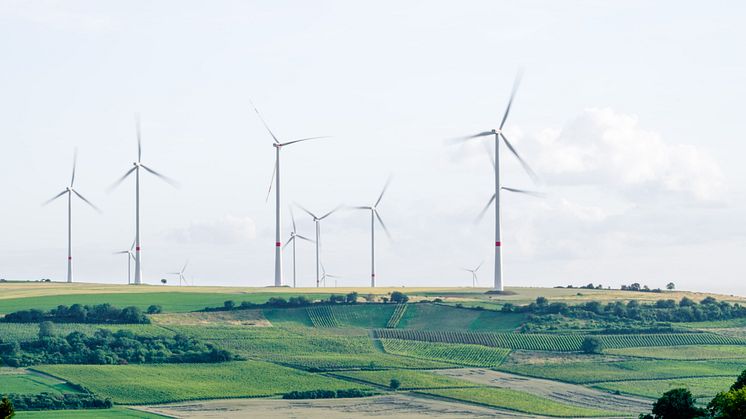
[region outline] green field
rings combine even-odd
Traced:
[[[157,325],[149,324],[92,324],[70,323],[55,323],[53,327],[56,333],[63,336],[75,331],[91,335],[100,329],[106,329],[114,332],[120,330],[127,330],[139,335],[148,336],[173,336],[173,332]],[[34,340],[38,337],[39,327],[37,323],[0,323],[0,335],[4,340],[27,341]]]
[[[520,326],[525,319],[525,315],[517,313],[504,313],[488,310],[483,311],[466,309],[440,304],[410,304],[398,323],[396,328],[405,329],[436,330],[459,330],[482,331],[512,331]]]
[[[54,394],[79,393],[79,391],[65,382],[61,380],[45,375],[21,369],[12,369],[0,368],[0,393],[32,394],[36,394],[45,392]]]
[[[592,409],[561,403],[538,396],[524,392],[501,388],[458,388],[426,390],[424,393],[496,407],[528,413],[561,417],[585,417],[623,415],[623,413],[607,411],[598,409]]]
[[[111,409],[72,410],[38,411],[32,411],[16,412],[14,419],[83,419],[117,419],[121,418],[134,419],[163,419],[163,416],[148,413],[124,408],[115,407]]]
[[[657,359],[692,360],[725,359],[744,359],[746,362],[746,346],[727,346],[723,345],[719,346],[709,345],[694,345],[690,346],[660,347],[653,351],[648,348],[643,348],[637,347],[633,348],[611,349],[604,352],[611,354]]]
[[[121,366],[99,365],[54,365],[38,367],[40,371],[64,378],[73,383],[81,384],[98,395],[111,398],[115,403],[137,404],[161,403],[195,399],[255,397],[276,395],[295,390],[299,391],[322,389],[330,390],[360,388],[360,385],[259,361],[245,361],[216,364],[193,364],[131,365]]]
[[[392,339],[381,339],[382,346],[387,353],[411,357],[452,363],[466,366],[487,367],[495,367],[499,366],[509,353],[509,349],[489,347],[478,345],[437,343],[433,343]]]
[[[424,371],[404,370],[393,370],[375,371],[353,371],[338,373],[339,376],[351,378],[362,381],[381,386],[388,387],[392,379],[396,379],[400,381],[402,390],[415,389],[430,389],[460,387],[479,387],[475,384],[467,381],[452,378]]]
[[[710,399],[718,393],[727,389],[734,383],[734,377],[697,377],[695,378],[684,378],[661,380],[646,380],[597,383],[592,386],[602,389],[653,398],[659,397],[662,393],[675,388],[686,388],[690,390],[695,398],[706,400],[703,399]]]

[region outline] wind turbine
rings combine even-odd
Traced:
[[[333,213],[337,211],[341,207],[338,207],[319,217],[302,206],[298,205],[302,210],[312,217],[315,224],[315,228],[316,258],[316,285],[318,289],[321,280],[320,271],[319,273],[320,263],[319,255],[320,247],[320,221],[326,218]]]
[[[147,171],[173,186],[178,185],[175,181],[159,173],[143,164],[141,160],[142,155],[141,136],[140,122],[139,117],[136,120],[136,129],[138,150],[137,157],[137,161],[132,163],[134,167],[129,170],[109,188],[111,190],[115,188],[125,180],[130,175],[134,172],[136,177],[136,190],[135,199],[136,215],[135,219],[136,223],[135,240],[135,271],[134,284],[138,285],[142,284],[141,251],[140,228],[140,169]]]
[[[179,281],[179,286],[181,286],[182,282],[188,285],[189,285],[184,275],[184,273],[189,263],[188,259],[182,268],[179,272],[170,272],[167,274],[172,275],[178,275]]]
[[[292,222],[292,230],[290,236],[288,240],[283,247],[283,249],[289,245],[292,241],[293,247],[292,246],[293,264],[293,288],[297,287],[296,286],[296,243],[297,239],[300,239],[311,242],[315,242],[297,233],[297,229],[293,213],[291,206],[290,210]]]
[[[76,171],[77,157],[77,148],[74,153],[74,158],[71,181],[69,186],[64,190],[49,200],[42,204],[46,205],[67,193],[68,205],[68,246],[67,269],[67,282],[69,283],[73,282],[72,259],[72,253],[71,249],[72,245],[72,196],[75,195],[97,211],[100,212],[98,208],[74,189],[74,183]]]
[[[468,136],[458,138],[457,141],[464,141],[484,137],[494,136],[495,144],[495,157],[493,163],[495,178],[495,191],[485,207],[481,212],[478,218],[483,215],[494,201],[495,203],[495,245],[494,290],[503,292],[501,241],[501,206],[500,193],[502,189],[510,192],[541,196],[539,193],[525,190],[506,187],[502,187],[500,176],[500,138],[508,149],[517,159],[527,173],[535,183],[538,183],[538,177],[505,136],[503,130],[513,102],[521,77],[521,73],[519,72],[514,82],[509,101],[506,108],[498,128]]]
[[[326,278],[333,278],[335,279],[335,289],[337,286],[337,282],[336,280],[340,278],[340,277],[335,275],[329,274],[326,271],[322,262],[321,267],[322,271],[322,275],[321,279],[323,282],[325,288],[326,286]]]
[[[280,142],[266,123],[256,107],[252,104],[252,106],[263,125],[272,137],[274,141],[273,146],[276,152],[276,157],[272,177],[268,191],[266,200],[268,200],[272,187],[272,181],[275,180],[276,204],[275,213],[276,217],[275,240],[275,271],[274,286],[279,287],[283,285],[282,256],[281,229],[281,204],[280,161],[280,148],[296,143],[315,139],[328,138],[328,136],[312,137],[293,140],[284,142]]]
[[[483,262],[482,262],[474,269],[462,268],[462,269],[471,273],[472,275],[472,287],[476,287],[477,283],[478,283],[477,272],[480,268],[482,266]]]
[[[116,252],[113,253],[116,254],[126,254],[129,256],[127,257],[128,263],[127,261],[128,269],[128,285],[132,284],[131,283],[131,261],[134,260],[134,252],[133,252],[135,245],[135,244],[134,240],[129,250],[125,250]]]
[[[390,177],[385,184],[376,202],[371,206],[363,206],[353,207],[354,209],[369,210],[371,217],[371,287],[375,287],[375,221],[378,220],[378,221],[390,240],[391,236],[389,231],[379,214],[377,208],[381,201],[390,183]]]

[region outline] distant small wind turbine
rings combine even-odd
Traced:
[[[375,287],[375,222],[376,218],[389,238],[392,239],[389,231],[379,214],[377,207],[380,203],[390,183],[390,177],[385,184],[376,202],[371,206],[361,206],[353,207],[354,209],[369,210],[371,215],[371,287]]]
[[[303,236],[297,233],[296,223],[295,221],[293,212],[291,206],[290,210],[292,222],[292,230],[290,236],[288,240],[283,247],[283,249],[289,245],[292,241],[293,247],[292,246],[293,269],[293,288],[297,287],[296,286],[296,243],[297,239],[301,239],[313,243],[314,241]]]
[[[315,224],[315,232],[316,254],[316,286],[319,287],[321,279],[319,268],[320,270],[320,244],[321,246],[320,237],[320,221],[326,218],[335,212],[340,208],[339,206],[320,217],[317,216],[302,206],[298,205],[302,210],[312,217]]]
[[[77,157],[77,148],[74,153],[74,158],[71,181],[68,187],[57,195],[42,204],[46,205],[66,194],[68,195],[68,244],[67,267],[67,282],[69,283],[73,282],[72,257],[72,208],[71,204],[73,194],[75,195],[97,211],[100,212],[98,208],[74,189],[74,184],[76,171]]]
[[[189,285],[184,274],[185,271],[189,263],[189,261],[187,260],[180,271],[178,272],[170,272],[167,274],[172,275],[178,275],[179,282],[179,286],[181,286],[183,282],[184,284]]]
[[[471,273],[472,275],[472,287],[476,287],[478,283],[477,272],[480,268],[482,266],[483,262],[482,262],[474,269],[462,268],[462,269]]]
[[[111,190],[115,188],[125,180],[128,176],[134,172],[136,176],[136,191],[135,199],[136,215],[135,219],[136,223],[135,234],[135,270],[134,285],[142,284],[141,252],[140,221],[140,170],[141,168],[163,180],[173,186],[177,186],[177,183],[169,177],[165,176],[146,166],[141,161],[142,153],[140,121],[138,116],[136,120],[136,129],[138,149],[137,161],[133,163],[134,167],[129,170],[108,189]]]
[[[503,133],[503,129],[511,108],[521,77],[520,71],[515,80],[508,104],[498,128],[468,136],[455,139],[460,142],[483,137],[494,136],[495,140],[495,151],[496,155],[492,161],[495,177],[495,191],[485,207],[480,213],[478,219],[483,215],[494,201],[495,203],[495,247],[494,290],[499,291],[503,291],[501,242],[501,208],[500,193],[502,189],[510,192],[526,194],[536,196],[541,196],[540,193],[531,191],[506,187],[502,186],[500,178],[500,139],[502,139],[505,145],[512,154],[516,157],[523,168],[535,183],[538,183],[538,177],[522,157],[518,153],[515,148],[508,140]]]
[[[113,253],[116,254],[127,254],[128,276],[128,285],[132,284],[131,283],[131,263],[134,259],[134,252],[133,252],[135,245],[135,244],[134,240],[129,250],[125,250],[116,252]]]
[[[274,286],[279,287],[283,285],[281,227],[281,204],[280,161],[280,152],[281,148],[291,144],[315,139],[328,138],[328,136],[311,137],[293,140],[281,143],[266,123],[256,107],[252,104],[252,106],[263,125],[272,137],[274,141],[273,145],[276,151],[276,157],[272,177],[266,199],[268,199],[272,188],[272,180],[275,180],[276,204],[275,213],[276,217],[275,240],[275,271]]]
[[[324,267],[323,262],[321,265],[322,272],[322,276],[321,279],[325,287],[327,286],[326,283],[326,278],[331,278],[335,279],[335,289],[337,286],[337,279],[341,278],[341,277],[327,273]]]

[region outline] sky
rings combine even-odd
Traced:
[[[73,201],[73,262],[77,282],[125,283],[127,257],[112,252],[128,249],[134,237],[134,178],[107,190],[136,160],[135,114],[142,119],[143,163],[179,181],[178,189],[144,172],[141,187],[143,270],[145,283],[157,283],[188,261],[187,277],[197,285],[267,286],[274,281],[274,200],[265,201],[274,163],[273,141],[250,106],[254,102],[275,134],[283,140],[324,135],[332,138],[291,145],[282,150],[283,234],[287,239],[294,203],[321,214],[338,206],[372,205],[389,176],[392,182],[378,209],[392,237],[377,229],[377,281],[381,286],[468,286],[472,276],[461,268],[480,265],[479,284],[491,285],[494,247],[494,217],[475,218],[495,190],[487,139],[454,146],[447,139],[497,128],[518,70],[524,75],[505,128],[506,135],[541,178],[535,185],[504,146],[500,150],[504,186],[544,191],[544,199],[508,193],[502,194],[504,277],[506,286],[619,285],[637,282],[656,288],[673,281],[678,288],[746,295],[746,178],[743,101],[746,96],[745,4],[737,2],[626,1],[387,1],[365,2],[325,1],[41,1],[0,0],[0,190],[0,279],[66,279],[67,209],[64,199],[41,205],[69,184],[74,149],[79,151],[75,189],[102,209],[101,215],[78,200]],[[322,221],[322,261],[339,286],[366,286],[370,273],[370,213],[344,209]],[[314,286],[314,244],[300,242],[297,248],[298,286]],[[313,221],[295,206],[299,234],[313,236]],[[291,253],[285,251],[285,283],[292,283]]]

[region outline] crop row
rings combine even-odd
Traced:
[[[310,307],[307,309],[309,317],[314,327],[323,328],[334,328],[339,327],[339,323],[331,306],[318,306],[316,307]]]
[[[389,339],[381,339],[382,346],[387,353],[446,362],[464,365],[482,367],[496,367],[500,365],[510,352],[509,349],[502,348],[486,347],[482,345],[442,343],[425,342],[409,340]]]
[[[404,315],[408,306],[405,302],[402,304],[398,304],[392,314],[387,323],[386,328],[396,328]]]
[[[513,349],[554,351],[579,351],[585,336],[579,335],[533,334],[505,333],[483,333],[463,331],[438,331],[391,329],[376,329],[374,333],[376,338],[391,339],[398,339],[433,342],[473,344]],[[611,335],[597,335],[603,347],[612,348],[693,345],[737,345],[746,344],[746,340],[737,338],[706,333],[682,333],[678,334]]]

